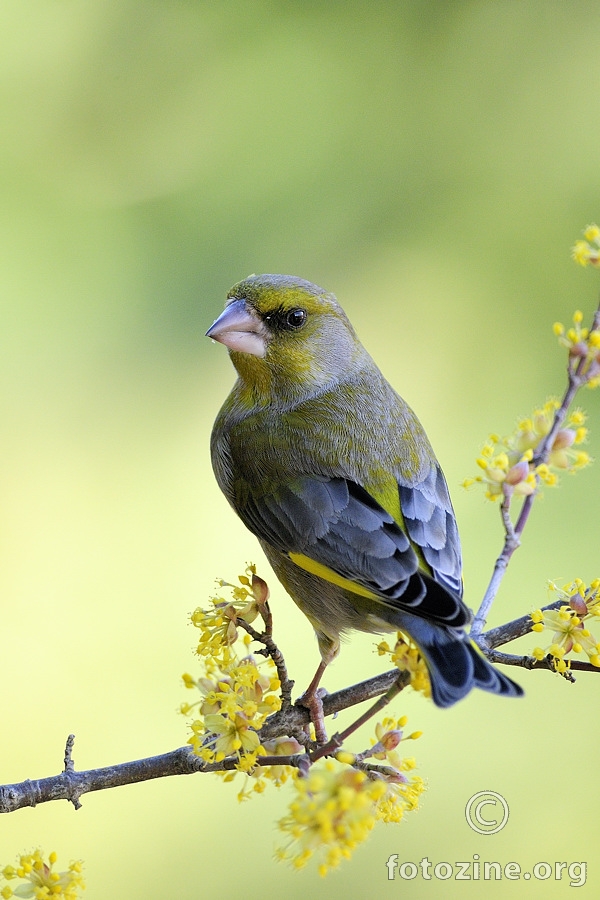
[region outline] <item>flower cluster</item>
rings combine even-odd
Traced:
[[[555,322],[553,326],[554,333],[558,338],[560,345],[566,347],[569,353],[569,362],[572,369],[576,369],[578,377],[582,379],[587,387],[594,388],[600,384],[600,331],[582,326],[583,318],[583,313],[577,309],[573,315],[573,325],[567,329],[561,322]]]
[[[579,264],[583,266],[591,265],[594,266],[600,266],[600,228],[594,224],[590,224],[583,233],[585,239],[577,241],[572,249],[572,258]]]
[[[414,772],[415,760],[399,753],[400,742],[420,738],[420,731],[403,736],[406,719],[388,718],[378,724],[370,747],[356,755],[333,743],[329,752],[336,757],[323,764],[294,737],[282,736],[260,743],[259,732],[268,715],[281,708],[280,685],[274,661],[270,657],[259,667],[247,648],[253,639],[271,641],[271,617],[267,605],[268,587],[250,565],[236,586],[221,581],[219,586],[229,588],[232,599],[213,598],[211,610],[196,610],[191,618],[200,635],[197,652],[204,665],[204,674],[197,680],[187,673],[182,677],[186,687],[201,694],[195,702],[182,704],[180,711],[193,719],[189,743],[202,759],[229,782],[241,771],[247,776],[237,798],[243,800],[264,790],[269,780],[278,787],[290,781],[295,794],[287,815],[278,824],[288,843],[278,851],[278,858],[290,861],[296,869],[302,868],[315,853],[321,859],[321,875],[341,863],[368,835],[377,821],[399,822],[408,810],[416,809],[425,784]],[[400,635],[395,649],[386,648],[399,665],[402,656],[413,674],[414,683],[424,689],[429,683],[424,663],[407,637]],[[265,624],[265,635],[258,635],[250,624],[259,615]],[[235,645],[238,640],[244,645],[245,655],[238,655]]]
[[[378,821],[398,823],[407,812],[418,808],[419,798],[425,788],[423,780],[417,775],[405,775],[415,769],[414,759],[402,759],[396,748],[403,738],[398,726],[406,721],[389,719],[376,726],[378,740],[370,750],[356,757],[343,751],[336,754],[336,759],[312,767],[305,778],[295,773],[293,780],[295,796],[290,804],[287,816],[280,820],[279,828],[289,839],[288,844],[278,849],[277,856],[280,860],[288,860],[296,869],[303,868],[316,853],[320,860],[319,873],[323,876],[343,860],[349,858],[356,847],[366,839]],[[390,765],[383,767],[365,765],[360,761],[369,756],[386,761]],[[417,738],[421,733],[415,732],[408,737]]]
[[[254,565],[248,565],[245,574],[238,576],[239,584],[233,585],[223,580],[218,581],[219,587],[230,589],[231,597],[228,601],[221,597],[211,598],[212,609],[206,610],[198,607],[190,617],[191,623],[201,631],[196,653],[201,657],[218,665],[222,663],[229,664],[230,648],[238,640],[238,629],[237,620],[242,619],[249,625],[257,618],[265,607],[268,596],[267,584],[258,576]]]
[[[268,592],[266,584],[257,574],[251,565],[239,579],[239,586],[220,582],[220,586],[230,588],[232,597],[229,601],[217,596],[212,601],[212,608],[208,610],[196,609],[190,620],[201,631],[197,651],[204,665],[204,675],[197,679],[186,673],[183,677],[184,685],[190,689],[197,689],[201,696],[195,703],[182,703],[180,709],[181,714],[195,717],[191,724],[192,735],[188,741],[197,755],[207,762],[219,762],[232,755],[236,760],[236,770],[253,774],[257,757],[268,753],[281,754],[280,747],[268,748],[261,746],[258,734],[267,717],[281,708],[280,685],[274,664],[270,658],[258,665],[254,656],[247,651],[252,638],[245,633],[242,640],[245,653],[240,657],[234,646],[239,637],[239,619],[249,623],[264,611]],[[258,778],[253,789],[260,791],[264,785]],[[225,775],[228,781],[235,776],[235,770]]]
[[[77,900],[85,886],[81,873],[82,869],[81,861],[72,862],[66,871],[58,872],[53,869],[58,855],[54,852],[50,853],[46,863],[40,849],[36,849],[33,853],[20,855],[17,866],[6,865],[0,872],[0,876],[6,883],[0,892],[0,897],[6,900],[11,897],[28,898],[35,900]],[[11,883],[17,879],[21,882],[13,888]]]
[[[563,673],[569,668],[569,660],[564,658],[569,652],[586,653],[592,665],[600,668],[600,644],[591,632],[588,626],[594,618],[600,617],[600,579],[596,579],[587,586],[580,578],[560,588],[551,581],[549,585],[550,589],[558,594],[559,602],[564,601],[558,609],[535,610],[531,615],[533,632],[551,631],[552,637],[551,642],[546,648],[536,647],[532,652],[534,657],[539,660],[551,655],[556,671]]]
[[[588,453],[578,447],[586,439],[585,416],[581,409],[572,411],[561,428],[556,434],[547,454],[547,461],[535,465],[533,461],[535,452],[551,430],[556,412],[560,405],[556,399],[551,398],[541,407],[533,411],[531,416],[520,421],[512,434],[503,438],[493,434],[485,444],[477,461],[482,473],[474,478],[465,479],[463,486],[467,488],[477,482],[485,486],[487,499],[493,500],[510,495],[527,496],[535,492],[539,481],[549,487],[558,484],[558,472],[574,472],[589,464],[591,460]]]
[[[408,671],[410,675],[410,683],[412,688],[423,693],[426,697],[431,698],[431,686],[428,671],[424,660],[418,648],[409,636],[400,631],[397,634],[397,641],[392,649],[385,639],[376,646],[379,656],[389,653],[391,657],[391,662],[401,671]]]

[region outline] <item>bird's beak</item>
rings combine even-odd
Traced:
[[[266,329],[264,324],[257,314],[248,306],[245,300],[239,299],[230,302],[205,335],[223,344],[231,350],[250,354],[259,357],[264,357],[266,353]]]

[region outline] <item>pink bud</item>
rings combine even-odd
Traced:
[[[587,606],[582,596],[578,592],[570,598],[569,603],[570,607],[581,617],[587,615],[588,611]]]
[[[282,737],[263,742],[263,746],[269,755],[290,756],[299,754],[304,752],[304,748],[295,738]]]
[[[399,730],[390,730],[383,735],[380,741],[384,748],[388,752],[396,748],[402,739],[402,732]]]
[[[506,476],[505,483],[512,485],[516,485],[526,480],[529,474],[529,462],[523,460],[511,467]]]
[[[552,451],[569,447],[573,444],[577,433],[572,429],[563,429],[558,431],[552,446]]]

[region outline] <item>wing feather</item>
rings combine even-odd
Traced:
[[[460,545],[457,526],[446,482],[440,468],[436,465],[431,470],[425,479],[416,485],[399,484],[400,502],[409,539],[420,548],[425,560],[431,568],[434,579],[462,598],[462,565]]]
[[[442,565],[441,577],[429,558],[443,558],[448,530],[448,512],[440,509],[429,498],[433,488],[427,482],[422,493],[411,496],[410,516],[407,521],[408,536],[381,505],[362,487],[346,479],[320,476],[304,476],[259,497],[245,490],[246,501],[239,513],[247,526],[258,536],[299,564],[302,557],[306,557],[337,576],[372,593],[379,602],[392,609],[404,609],[452,627],[462,626],[469,621],[469,612],[450,583],[451,579]],[[426,561],[432,566],[433,576],[446,590],[431,590],[431,578],[422,568],[412,543],[422,546]],[[410,529],[423,534],[425,546],[416,541]],[[417,513],[429,516],[426,521],[419,518]]]

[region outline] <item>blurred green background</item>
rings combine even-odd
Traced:
[[[266,572],[254,538],[239,524],[214,485],[207,452],[212,421],[234,378],[226,352],[203,338],[232,284],[252,272],[286,272],[310,279],[337,293],[369,350],[427,427],[451,486],[464,544],[467,602],[477,605],[502,539],[497,509],[460,487],[489,431],[510,432],[515,420],[564,386],[564,359],[550,328],[579,308],[592,315],[599,276],[573,266],[568,250],[587,223],[600,219],[598,99],[600,8],[593,2],[409,2],[255,2],[3,0],[0,31],[1,583],[2,783],[58,773],[68,732],[76,733],[76,767],[90,768],[167,751],[186,742],[185,722],[174,712],[186,695],[178,677],[194,665],[188,613],[211,595],[217,575],[231,579],[252,559]],[[37,846],[85,861],[88,899],[332,895],[473,896],[483,882],[388,881],[385,863],[392,852],[402,861],[515,860],[526,870],[539,861],[588,861],[588,886],[600,887],[597,857],[597,679],[580,676],[575,687],[550,674],[516,672],[528,695],[517,704],[480,694],[445,712],[406,691],[393,708],[425,736],[411,748],[429,785],[420,810],[399,826],[380,826],[349,862],[323,882],[311,866],[299,875],[272,861],[275,827],[290,795],[275,790],[239,806],[235,787],[204,777],[176,778],[86,796],[77,814],[66,802],[24,810],[0,820],[0,865]],[[546,603],[546,580],[598,577],[598,467],[586,470],[540,500],[493,612],[494,624]],[[310,626],[273,583],[277,636],[299,687],[308,682],[318,657]],[[488,788],[503,793],[510,807],[509,824],[496,836],[478,836],[465,823],[464,807],[471,794]],[[330,691],[383,669],[369,636],[356,636],[326,677]],[[486,896],[562,897],[569,882],[485,882]],[[600,456],[599,398],[589,391],[581,400],[590,415],[590,454]]]

